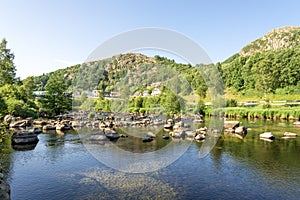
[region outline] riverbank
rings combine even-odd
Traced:
[[[208,110],[206,114],[210,116],[217,115],[219,115],[230,118],[247,118],[251,119],[252,118],[267,119],[271,119],[292,120],[300,120],[300,107],[274,107],[270,108],[254,107],[229,107],[221,109],[209,110]]]
[[[9,200],[10,198],[10,187],[8,183],[6,183],[6,181],[4,179],[4,175],[2,173],[1,162],[0,165],[0,199],[3,200]]]

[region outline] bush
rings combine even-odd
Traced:
[[[95,117],[95,113],[94,112],[90,112],[88,115],[88,116],[89,119],[93,119]]]
[[[226,102],[226,107],[237,107],[237,105],[238,105],[236,100],[232,99],[227,99]]]

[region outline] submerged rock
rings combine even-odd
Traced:
[[[114,131],[112,131],[108,133],[105,132],[106,137],[110,140],[115,140],[119,139],[120,136]]]
[[[148,136],[144,137],[142,140],[145,144],[145,142],[149,142],[153,141],[153,138]]]
[[[292,124],[295,125],[300,126],[300,121],[297,121]]]
[[[295,138],[297,137],[297,134],[296,133],[286,132],[284,133],[284,137]]]
[[[169,135],[163,135],[162,138],[166,140],[170,139],[169,138]]]
[[[194,138],[196,136],[196,132],[194,131],[185,131],[186,136],[192,138]]]
[[[29,130],[29,131],[34,133],[37,134],[41,133],[42,131],[42,129],[38,127],[35,127]]]
[[[156,133],[155,135],[154,133],[149,131],[147,134],[147,136],[154,138],[156,137]]]

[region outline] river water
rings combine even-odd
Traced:
[[[109,167],[102,163],[92,154],[88,151],[81,138],[76,132],[70,131],[60,135],[53,132],[42,133],[38,135],[40,141],[34,149],[21,151],[12,149],[9,141],[2,142],[0,147],[1,163],[8,181],[11,187],[11,199],[17,199],[103,199],[300,199],[300,127],[293,126],[292,122],[270,121],[258,121],[251,123],[246,120],[241,120],[243,125],[251,129],[243,140],[229,136],[221,136],[217,143],[207,156],[199,159],[199,151],[203,143],[190,142],[189,146],[182,156],[166,167],[153,172],[141,173],[127,173]],[[156,151],[171,142],[158,137],[149,143],[143,143],[141,138],[131,136],[127,138],[121,138],[113,144],[130,152],[143,152]],[[258,134],[270,130],[277,138],[272,142],[260,140]],[[285,131],[294,132],[299,135],[296,139],[286,140],[280,138]],[[111,159],[116,161],[120,156],[115,151],[111,155]],[[164,151],[165,157],[173,152]],[[177,151],[173,147],[172,151]]]

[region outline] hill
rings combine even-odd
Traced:
[[[216,64],[222,76],[227,92],[248,97],[264,98],[268,95],[272,94],[285,95],[300,95],[300,27],[294,27],[288,26],[271,30],[271,31],[242,48],[240,52],[235,54],[224,61]],[[150,57],[136,53],[115,55],[111,58],[73,66],[36,77],[34,77],[35,86],[35,90],[43,90],[50,76],[58,76],[64,78],[70,90],[73,90],[75,86],[82,91],[101,90],[105,92],[115,91],[121,85],[134,86],[135,90],[141,90],[155,82],[160,82],[168,77],[173,80],[173,87],[183,95],[189,95],[195,93],[205,97],[207,89],[203,79],[196,68],[188,64],[182,64],[176,63],[172,60],[160,56]],[[174,72],[181,74],[191,87],[189,87],[181,81],[177,81],[181,78],[174,75]],[[168,66],[162,71],[157,71],[160,65]],[[125,77],[126,84],[120,80]],[[136,91],[129,91],[133,93]]]
[[[152,84],[157,83],[165,83],[171,88],[184,95],[189,95],[194,92],[203,94],[206,93],[207,88],[202,77],[199,75],[199,71],[196,67],[186,64],[175,63],[175,61],[160,56],[150,57],[137,53],[127,53],[118,55],[102,60],[85,63],[54,71],[50,73],[34,77],[35,86],[34,90],[39,91],[45,90],[45,86],[51,76],[57,76],[63,78],[67,84],[70,91],[75,89],[77,91],[83,92],[85,91],[100,90],[104,92],[110,92],[115,91],[126,85],[132,89],[141,91]],[[130,91],[133,95],[136,91]]]
[[[262,37],[254,41],[242,48],[239,54],[243,56],[251,55],[257,52],[265,51],[270,50],[274,51],[288,48],[292,48],[300,44],[300,27],[291,26],[287,26],[285,27],[277,28],[272,30],[266,34]]]
[[[262,98],[266,98],[267,94],[292,95],[300,95],[300,27],[284,27],[282,28],[274,29],[262,37],[245,46],[241,51],[221,63],[217,63],[222,72],[222,76],[226,87],[231,92],[237,95],[254,96]]]

